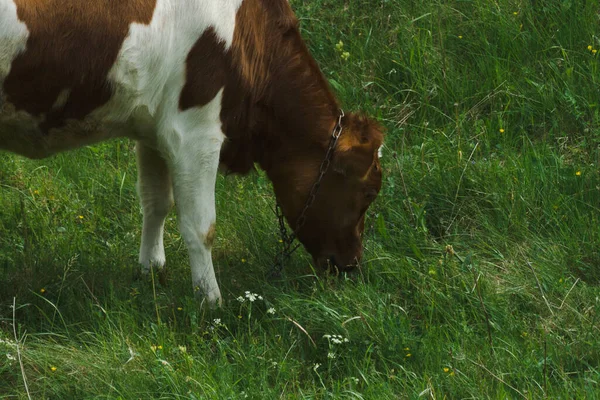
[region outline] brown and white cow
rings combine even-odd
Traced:
[[[181,232],[189,252],[194,289],[213,304],[222,300],[211,260],[211,247],[215,234],[214,187],[219,162],[234,173],[248,173],[257,162],[272,181],[277,198],[290,225],[294,228],[326,153],[339,115],[339,106],[316,63],[302,41],[295,18],[287,0],[0,0],[0,148],[32,158],[43,158],[57,152],[116,137],[128,137],[137,141],[139,189],[144,216],[139,260],[144,270],[165,265],[163,242],[164,220],[174,200],[177,206]],[[334,148],[333,159],[297,236],[319,265],[330,259],[342,268],[355,264],[362,254],[361,240],[365,211],[380,190],[381,174],[377,151],[383,141],[380,127],[370,120],[352,113],[342,119],[343,132]]]

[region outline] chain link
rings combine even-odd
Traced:
[[[309,209],[314,203],[323,178],[329,169],[335,148],[338,140],[343,130],[342,121],[345,115],[343,109],[339,109],[340,113],[338,117],[337,122],[332,132],[329,145],[325,156],[320,166],[318,176],[309,193],[305,204],[296,221],[296,227],[292,233],[288,234],[282,209],[278,201],[276,204],[276,214],[278,219],[281,238],[280,240],[283,244],[283,248],[277,255],[274,263],[269,274],[273,278],[279,278],[284,267],[290,257],[297,249],[300,245],[293,246],[297,234],[306,222],[306,214]]]

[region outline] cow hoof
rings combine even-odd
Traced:
[[[159,269],[157,274],[158,276],[158,280],[161,286],[167,286],[168,276],[167,269],[163,267]]]
[[[194,287],[194,292],[197,299],[201,305],[206,306],[210,309],[216,309],[222,307],[222,299],[219,287],[217,287],[211,290],[206,291],[206,292],[197,286]]]
[[[164,265],[161,266],[157,265],[153,265],[150,267],[143,266],[138,270],[139,272],[135,275],[139,279],[143,279],[144,281],[157,282],[162,286],[167,286],[168,278],[168,272]]]

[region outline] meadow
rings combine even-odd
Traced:
[[[167,220],[165,243],[169,271],[165,283],[139,277],[137,259],[142,217],[135,191],[136,172],[133,142],[113,141],[37,161],[0,153],[0,399],[298,399],[600,399],[600,7],[597,0],[292,0],[308,45],[345,108],[373,114],[388,129],[383,157],[384,187],[367,216],[364,260],[356,274],[332,277],[314,270],[310,256],[301,249],[289,261],[281,280],[267,278],[279,240],[271,185],[260,171],[246,177],[220,176],[217,182],[217,235],[213,255],[225,304],[219,310],[200,308],[192,295],[186,248],[179,234],[175,212]]]

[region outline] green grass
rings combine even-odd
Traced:
[[[15,317],[24,373],[33,399],[248,398],[456,399],[465,398],[600,398],[600,361],[600,55],[587,48],[600,49],[600,8],[597,1],[508,1],[300,0],[291,1],[301,20],[303,34],[346,109],[362,109],[380,119],[388,129],[384,159],[384,188],[368,216],[365,259],[358,275],[344,277],[315,276],[306,252],[295,254],[281,283],[266,279],[278,239],[273,194],[264,174],[217,179],[218,234],[213,255],[226,305],[212,312],[199,308],[192,295],[187,256],[173,213],[167,224],[165,240],[169,271],[167,286],[139,279],[137,261],[141,216],[134,189],[136,173],[132,143],[124,141],[106,143],[38,162],[6,154],[0,155],[0,399],[27,399],[22,371],[15,357],[12,301],[16,298]],[[239,302],[247,290],[261,295],[263,300]],[[341,335],[349,341],[338,344],[323,335]]]

